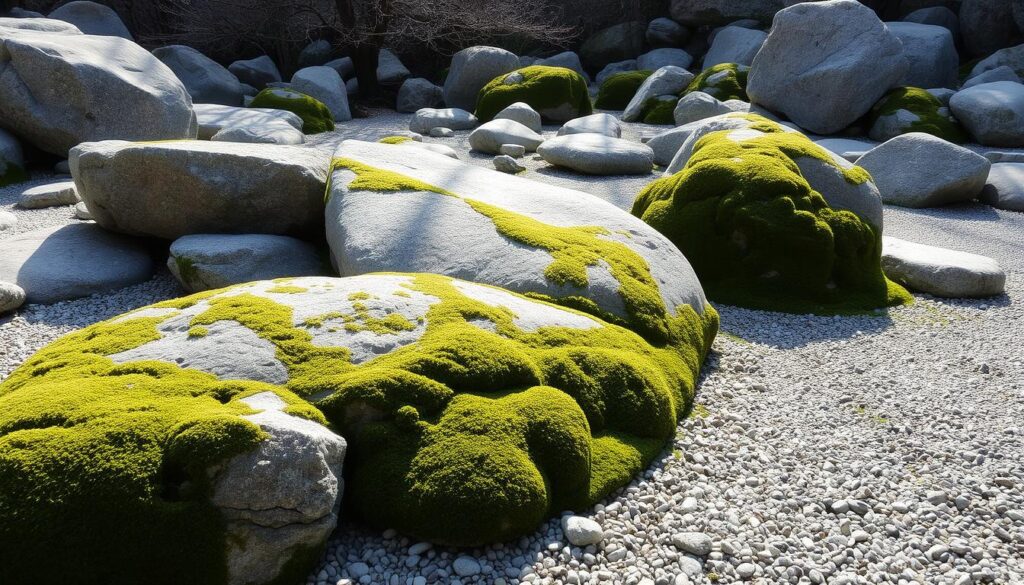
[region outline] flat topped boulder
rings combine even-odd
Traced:
[[[300,276],[316,276],[324,273],[324,265],[316,246],[291,237],[265,234],[197,234],[180,237],[171,244],[167,267],[188,291],[194,292],[219,288],[251,281]]]
[[[323,230],[323,191],[329,163],[327,155],[316,149],[282,145],[195,141],[175,141],[151,143],[106,142],[82,144],[72,150],[69,161],[78,192],[99,225],[114,231],[170,239],[197,233],[269,233],[316,239]]]
[[[439,273],[557,299],[574,298],[603,314],[611,314],[635,325],[645,321],[654,325],[684,309],[703,312],[705,303],[702,291],[685,258],[661,234],[611,204],[581,192],[547,185],[428,153],[413,158],[399,155],[390,146],[347,140],[336,150],[327,203],[327,235],[335,264],[342,274],[394,271]],[[652,308],[640,308],[638,295],[641,291],[655,303]]]
[[[998,146],[1013,147],[1024,146],[1024,84],[1008,81],[997,81],[975,85],[957,92],[950,98],[949,107],[956,118],[963,124],[978,143],[988,146]]]
[[[194,108],[196,113],[198,125],[198,138],[207,140],[225,128],[250,127],[263,127],[278,123],[285,123],[301,131],[303,124],[302,119],[295,113],[284,110],[268,108],[249,108],[211,104],[195,104]]]
[[[582,133],[559,136],[546,141],[537,148],[537,152],[546,162],[584,173],[598,175],[648,174],[652,171],[654,162],[654,151],[646,145],[615,137],[592,133]]]
[[[989,257],[883,236],[882,267],[887,277],[911,289],[941,297],[957,298],[993,296],[1004,293],[1006,276],[996,261]]]
[[[616,138],[621,137],[621,125],[615,117],[606,113],[599,113],[574,119],[567,122],[558,130],[557,135],[560,136],[574,134],[591,133],[600,134]]]
[[[471,112],[457,108],[444,108],[440,109],[430,108],[420,108],[410,120],[409,130],[421,134],[427,134],[434,128],[445,128],[453,130],[468,130],[477,126],[479,121]]]

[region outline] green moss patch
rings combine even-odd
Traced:
[[[643,122],[648,124],[667,125],[674,125],[674,110],[677,104],[677,100],[673,100],[659,99],[657,97],[648,99],[644,106],[642,117]]]
[[[654,72],[649,70],[641,70],[616,73],[606,78],[600,87],[594,104],[595,108],[607,110],[624,110],[645,80]]]
[[[700,139],[683,171],[652,183],[637,196],[632,212],[670,238],[689,259],[710,299],[741,306],[790,312],[838,313],[867,311],[910,301],[907,291],[885,279],[880,268],[881,233],[851,212],[832,209],[802,176],[793,159],[809,155],[827,161],[831,159],[802,134],[783,132],[781,127],[757,115],[747,116],[766,135],[738,142],[728,139],[729,131],[714,132]],[[844,171],[848,182],[857,184],[870,178],[864,170],[855,168]]]
[[[919,118],[905,128],[905,133],[920,132],[929,134],[957,144],[968,143],[969,138],[964,128],[950,115],[943,115],[939,110],[945,107],[937,98],[924,89],[911,87],[900,87],[889,91],[871,110],[868,115],[868,127],[872,126],[882,117],[896,114],[900,110],[907,110]]]
[[[302,119],[303,125],[302,131],[306,134],[314,134],[335,130],[333,115],[326,105],[312,97],[294,90],[281,88],[268,88],[260,91],[253,99],[249,107],[256,108],[268,108],[286,110],[294,113]]]
[[[482,88],[478,95],[475,114],[481,122],[489,121],[504,108],[516,102],[524,102],[546,118],[545,111],[564,110],[573,118],[592,114],[592,109],[586,81],[577,72],[562,67],[540,66],[529,66],[497,77]]]
[[[403,136],[396,135],[394,136],[387,136],[382,138],[378,140],[379,143],[388,144],[400,144],[412,141],[411,137]]]
[[[750,102],[746,90],[749,67],[732,63],[722,63],[711,67],[697,75],[685,90],[684,94],[696,91],[704,92],[722,101],[734,99]]]

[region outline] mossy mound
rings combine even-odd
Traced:
[[[639,71],[630,71],[617,73],[610,76],[601,84],[594,104],[594,108],[606,110],[624,110],[645,80],[653,74],[649,69]]]
[[[746,92],[747,80],[749,67],[732,63],[721,63],[707,69],[696,76],[685,90],[684,94],[696,91],[704,92],[722,101],[734,99],[750,102],[749,98]]]
[[[209,504],[204,469],[260,442],[261,430],[238,416],[250,412],[240,397],[271,390],[288,403],[287,412],[330,424],[349,442],[345,465],[347,513],[378,527],[394,527],[417,538],[456,545],[477,545],[514,538],[530,531],[552,513],[588,506],[625,484],[659,452],[691,407],[695,379],[717,327],[717,313],[708,306],[701,316],[687,306],[675,316],[671,342],[655,346],[636,333],[585,314],[493,288],[436,275],[377,274],[343,279],[315,277],[251,283],[150,306],[64,337],[37,353],[0,385],[0,582],[37,583],[42,573],[56,582],[119,583],[157,582],[224,583],[224,522]],[[222,322],[235,322],[257,336],[288,374],[283,386],[244,380],[220,380],[196,362],[187,370],[174,361],[115,361],[123,351],[143,351],[150,343],[207,343]],[[290,564],[291,578],[311,569],[312,559]]]
[[[673,99],[660,99],[656,97],[648,100],[644,105],[644,109],[642,119],[643,123],[661,125],[674,125],[674,110],[679,100]]]
[[[482,88],[478,95],[475,114],[481,122],[491,121],[502,109],[516,102],[523,102],[529,105],[549,122],[560,123],[592,113],[592,107],[586,82],[580,74],[568,68],[547,66],[529,66],[497,77]]]
[[[813,156],[817,148],[802,134],[784,132],[780,126],[758,116],[749,116],[757,130],[744,130],[744,140],[730,140],[731,131],[712,132],[700,139],[682,171],[648,185],[638,196],[631,211],[671,239],[689,259],[710,299],[739,306],[788,312],[830,314],[867,311],[910,301],[909,293],[885,278],[880,267],[881,232],[849,211],[832,209],[802,176],[793,158]],[[871,179],[864,170],[854,167],[843,174],[853,184]]]
[[[303,125],[302,131],[306,134],[315,134],[335,130],[334,117],[326,105],[312,97],[294,90],[282,88],[268,88],[261,91],[255,96],[250,104],[251,108],[268,108],[286,110],[294,113],[302,119]]]
[[[970,141],[967,132],[949,112],[939,99],[924,89],[912,87],[900,87],[889,91],[870,111],[867,118],[869,128],[873,127],[882,117],[895,115],[901,110],[909,111],[919,119],[908,124],[903,128],[901,133],[920,132],[929,134],[957,144],[962,144]]]

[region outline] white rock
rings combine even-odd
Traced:
[[[303,133],[287,122],[275,120],[265,124],[225,127],[209,138],[214,142],[231,142],[259,144],[297,145],[305,143],[306,139]]]
[[[85,221],[91,221],[94,219],[86,204],[80,201],[75,205],[74,210],[74,214],[76,218]]]
[[[586,133],[563,135],[548,140],[536,148],[538,153],[547,163],[568,168],[583,173],[599,175],[639,174],[649,174],[653,168],[654,156],[653,150],[649,146],[601,134]]]
[[[198,138],[208,140],[225,128],[250,127],[262,127],[283,122],[301,131],[303,124],[302,119],[296,114],[289,111],[267,108],[250,108],[227,106],[212,104],[196,104],[194,108],[196,113],[198,126]]]
[[[351,120],[352,116],[349,106],[348,97],[344,82],[335,69],[324,66],[313,66],[296,71],[291,80],[291,85],[293,89],[319,100],[329,109],[336,122],[343,122]]]
[[[584,547],[600,543],[604,536],[603,530],[600,524],[589,518],[578,516],[563,516],[561,522],[563,531],[567,539],[573,546]]]
[[[24,304],[26,298],[26,294],[24,290],[16,284],[0,280],[0,314],[16,310]]]
[[[493,162],[495,169],[504,173],[515,174],[527,170],[522,165],[518,164],[512,156],[502,154],[494,157]]]
[[[19,198],[18,206],[25,209],[37,209],[75,204],[80,200],[73,181],[61,181],[28,188],[22,192]]]
[[[4,210],[0,210],[0,232],[10,228],[17,223],[17,218],[14,214]]]
[[[1006,277],[1004,272],[994,260],[984,256],[901,240],[883,235],[882,267],[884,272],[889,278],[914,290],[942,297],[983,297],[1001,294],[1004,290]]]
[[[699,556],[706,556],[712,552],[712,538],[706,534],[698,532],[684,532],[672,535],[672,542],[674,546],[686,552]]]
[[[442,137],[449,137],[454,136],[454,131],[448,128],[436,127],[429,130],[429,136],[441,138]]]
[[[479,121],[473,114],[465,110],[454,108],[437,109],[431,108],[424,108],[417,111],[411,119],[408,128],[413,132],[425,134],[436,128],[447,128],[453,130],[468,130],[477,126]]]
[[[524,146],[517,144],[503,144],[499,149],[500,154],[509,156],[515,159],[522,158],[526,153],[526,149]]]
[[[449,72],[446,78],[443,91],[445,104],[450,108],[458,108],[471,111],[475,109],[478,93],[489,82],[500,75],[513,71],[520,66],[515,54],[500,48],[485,46],[475,46],[461,50],[453,56]]]
[[[673,113],[674,120],[677,126],[680,126],[708,118],[737,111],[743,112],[743,103],[735,100],[729,100],[739,106],[734,108],[733,104],[727,104],[708,94],[700,91],[691,91],[679,99]],[[747,110],[749,110],[749,104],[744,104]]]
[[[621,126],[616,118],[610,114],[602,113],[599,113],[574,119],[565,123],[557,132],[557,136],[588,133],[600,134],[616,138],[621,137]]]
[[[673,66],[667,66],[657,70],[643,82],[625,109],[622,115],[622,120],[626,122],[634,122],[639,121],[648,100],[656,97],[665,95],[678,94],[685,90],[695,76],[681,67]]]
[[[541,116],[531,107],[527,104],[522,102],[517,102],[508,106],[495,115],[493,119],[505,119],[512,120],[526,127],[535,133],[540,133],[542,129]]]
[[[950,100],[950,108],[954,115],[980,144],[991,146],[1024,146],[1024,85],[1008,81],[1000,81],[991,83],[980,84],[957,92]]]
[[[495,119],[476,128],[469,136],[469,144],[473,150],[491,154],[499,154],[501,145],[508,144],[518,144],[524,147],[527,152],[534,152],[544,141],[543,137],[524,125],[511,119]]]

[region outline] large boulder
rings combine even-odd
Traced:
[[[88,35],[109,36],[115,36],[132,41],[133,37],[116,12],[107,6],[87,0],[76,0],[62,5],[50,13],[48,17],[73,24],[83,33]]]
[[[602,134],[590,133],[579,133],[559,136],[546,141],[537,148],[538,154],[548,163],[584,173],[596,175],[610,175],[649,174],[653,167],[654,152],[646,145]]]
[[[684,91],[694,78],[693,74],[680,67],[672,66],[667,66],[657,70],[644,80],[622,114],[622,120],[626,122],[634,122],[641,121],[650,111],[655,100],[660,96],[676,96]],[[672,100],[672,110],[678,98]]]
[[[996,208],[1013,211],[1024,212],[1024,163],[1016,162],[1007,162],[1005,163],[995,163],[991,166],[986,183],[979,198],[980,201]]]
[[[776,15],[771,31],[751,67],[746,90],[752,102],[785,115],[802,128],[821,134],[831,134],[843,129],[865,114],[889,89],[903,78],[908,67],[901,43],[878,18],[872,10],[854,0],[831,0],[798,4],[781,11]]]
[[[968,56],[973,57],[985,56],[997,50],[1010,46],[1020,36],[1014,18],[1013,0],[963,0],[959,12],[959,22],[964,45]]]
[[[567,68],[534,65],[498,76],[480,90],[475,112],[476,117],[485,122],[493,119],[496,114],[514,103],[521,102],[530,106],[545,120],[551,123],[563,123],[574,118],[592,113],[592,106],[586,81],[579,73]]]
[[[348,97],[344,81],[334,68],[323,66],[312,66],[296,71],[291,80],[292,89],[314,98],[322,103],[330,110],[335,122],[342,122],[351,120],[352,116],[349,106]]]
[[[617,24],[599,31],[587,38],[582,44],[579,53],[583,64],[589,71],[599,71],[608,64],[636,58],[643,52],[647,27],[642,22],[630,21]]]
[[[474,46],[462,50],[454,55],[443,87],[444,101],[448,107],[471,111],[475,110],[478,95],[481,89],[495,78],[519,68],[519,61],[515,54],[500,48],[485,46]]]
[[[0,125],[41,149],[65,157],[69,149],[82,142],[108,139],[151,140],[195,138],[196,130],[191,98],[174,73],[148,52],[132,42],[118,37],[82,35],[70,24],[48,19],[0,19],[0,60],[4,65],[0,73]]]
[[[957,92],[950,100],[950,111],[979,143],[988,146],[998,146],[1013,147],[1024,146],[1024,84],[1008,81],[1002,81],[976,85]]]
[[[316,247],[306,242],[286,236],[259,234],[195,234],[181,237],[171,244],[167,264],[169,269],[187,291],[193,292],[221,288],[231,285],[260,280],[269,280],[286,277],[315,276],[323,273],[323,263]]]
[[[743,19],[754,19],[764,23],[770,23],[775,13],[792,3],[785,0],[672,0],[670,6],[670,14],[673,20],[683,24],[692,26],[707,25],[720,25]]]
[[[759,30],[735,26],[727,26],[717,34],[703,60],[703,69],[707,69],[715,65],[726,63],[733,63],[747,66],[751,64],[767,37],[767,33]]]
[[[94,294],[112,292],[150,279],[154,271],[154,264],[148,251],[136,240],[106,231],[95,225],[76,224],[40,229],[19,234],[3,240],[3,252],[0,256],[0,280],[16,284],[26,292],[26,302],[47,304],[84,297]]]
[[[195,103],[208,103],[235,106],[242,105],[243,90],[239,81],[229,70],[192,47],[181,45],[170,45],[153,50],[153,55],[170,68],[185,86]]]
[[[243,127],[264,127],[282,123],[290,125],[297,130],[301,130],[303,126],[303,121],[297,114],[284,110],[268,108],[246,108],[209,104],[196,104],[194,107],[197,119],[199,139],[208,140],[224,129]]]
[[[884,202],[907,207],[931,207],[972,200],[980,194],[985,184],[991,164],[988,159],[970,150],[925,133],[914,132],[898,136],[870,150],[857,161],[857,165],[868,171],[876,184]]]
[[[396,103],[396,111],[404,113],[413,113],[423,108],[434,108],[443,107],[444,101],[443,88],[432,83],[428,80],[423,78],[408,78],[402,84],[398,92]]]
[[[898,85],[925,88],[955,88],[958,83],[958,74],[959,58],[952,34],[946,28],[939,26],[906,22],[888,22],[887,27],[902,42],[905,56],[910,64]]]
[[[328,155],[316,149],[291,146],[194,141],[143,143],[107,141],[83,144],[72,150],[69,161],[78,191],[99,225],[110,230],[173,240],[188,234],[217,233],[260,233],[289,235],[316,240],[323,227],[323,192],[329,163]]]
[[[1005,273],[993,259],[979,255],[917,243],[886,236],[883,240],[882,267],[888,277],[910,289],[941,297],[957,298],[994,296],[1005,292]]]
[[[636,325],[640,322],[645,335],[656,335],[664,316],[639,314],[650,311],[636,304],[641,289],[654,296],[649,299],[675,313],[687,305],[699,312],[704,305],[703,294],[684,257],[658,233],[611,204],[584,193],[531,181],[428,153],[414,159],[397,155],[385,145],[347,140],[336,150],[327,203],[327,233],[334,261],[342,275],[384,271],[430,272],[461,277],[584,306]],[[624,261],[640,271],[627,276]],[[557,140],[601,135],[581,134],[552,139]],[[417,218],[430,217],[429,223]]]
[[[378,64],[376,72],[378,82],[382,84],[398,84],[407,78],[410,77],[411,73],[394,53],[387,49],[381,49],[378,56]]]
[[[282,77],[274,61],[266,54],[255,58],[235,61],[229,65],[228,70],[241,82],[261,90],[271,83],[282,82]]]
[[[653,20],[649,23],[646,32],[647,44],[655,48],[666,47],[676,47],[681,46],[686,43],[690,36],[690,31],[684,26],[668,18],[661,17]]]
[[[1024,76],[1024,44],[1020,44],[1012,47],[1005,48],[995,52],[983,59],[977,62],[971,70],[968,80],[972,80],[983,74],[1005,67],[1009,68],[1018,76]]]

